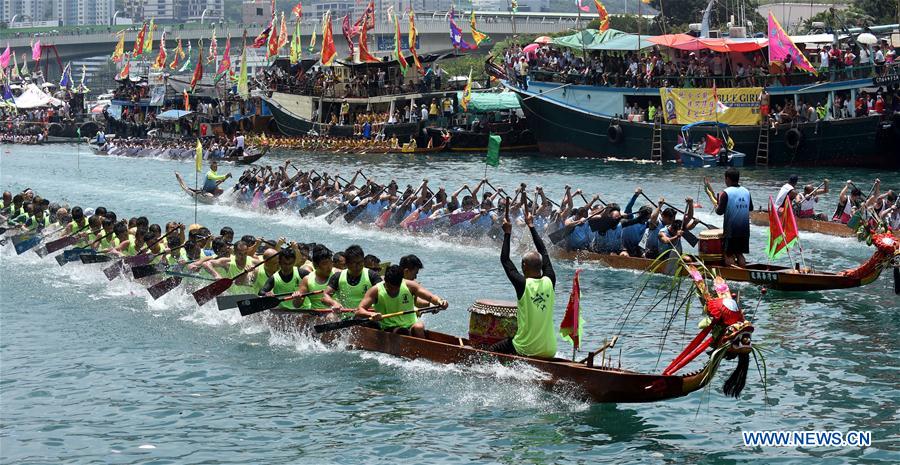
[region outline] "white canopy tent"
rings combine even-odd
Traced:
[[[57,107],[62,106],[63,102],[44,92],[36,85],[32,83],[27,85],[21,95],[20,95],[14,99],[16,108],[24,110],[48,106]]]

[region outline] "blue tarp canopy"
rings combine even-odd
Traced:
[[[691,129],[695,127],[702,126],[717,127],[724,129],[728,129],[729,125],[725,123],[721,122],[707,121],[700,121],[684,125],[681,129],[682,131],[686,131]]]
[[[165,121],[173,121],[189,115],[194,113],[190,111],[180,110],[172,109],[174,110],[168,110],[158,115],[157,119]]]
[[[595,29],[588,29],[565,36],[554,38],[551,43],[553,45],[575,49],[593,50],[624,51],[633,51],[653,47],[653,43],[647,40],[651,36],[631,34],[615,29],[610,29],[600,32]]]

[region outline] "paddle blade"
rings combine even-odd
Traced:
[[[298,214],[302,216],[304,216],[313,212],[319,208],[319,204],[315,203],[310,203],[310,204],[298,210]]]
[[[131,268],[132,274],[135,279],[139,279],[158,274],[162,271],[159,266],[155,265],[139,265]]]
[[[316,333],[322,333],[336,330],[356,326],[365,325],[370,323],[370,320],[366,319],[350,319],[313,326]]]
[[[549,238],[553,244],[557,244],[561,242],[566,239],[573,228],[569,229],[569,225],[564,227],[560,228],[553,232],[548,235]]]
[[[61,249],[69,246],[74,244],[79,240],[74,236],[67,236],[60,239],[55,240],[47,243],[45,247],[48,253],[52,253]]]
[[[217,305],[220,311],[236,308],[238,307],[238,302],[245,300],[252,299],[258,297],[257,295],[253,294],[237,294],[235,295],[221,295],[216,297]]]
[[[696,247],[699,242],[699,240],[696,235],[695,235],[691,232],[688,230],[683,230],[682,232],[682,236],[692,247]]]
[[[149,254],[139,254],[141,255],[130,256],[124,258],[124,263],[131,266],[141,266],[149,264],[151,257]]]
[[[345,222],[349,223],[353,221],[363,213],[367,209],[363,206],[357,206],[355,209],[345,214],[344,217]]]
[[[122,260],[118,260],[110,266],[104,269],[103,272],[109,281],[113,280],[121,274],[123,270]]]
[[[391,216],[391,210],[385,210],[379,217],[375,222],[376,226],[383,229],[387,224]]]
[[[242,316],[246,316],[261,312],[278,306],[282,299],[272,296],[268,297],[252,298],[239,301],[237,305]]]
[[[347,210],[347,205],[341,205],[334,210],[326,216],[326,222],[330,224],[334,222],[337,218],[344,214]]]
[[[156,300],[177,287],[181,284],[183,278],[177,276],[173,276],[151,286],[147,288],[148,291],[153,299]]]
[[[430,225],[435,221],[432,218],[428,217],[422,219],[415,221],[409,224],[408,229],[412,231],[418,231]]]
[[[12,238],[13,245],[18,256],[25,252],[31,249],[40,243],[43,237],[37,234],[28,235],[32,233],[27,233],[24,235],[16,236]],[[44,251],[44,248],[39,249]],[[26,236],[28,237],[21,237]]]
[[[41,258],[42,258],[46,257],[49,253],[46,248],[46,246],[42,246],[36,249],[35,248],[35,253]]]
[[[451,226],[458,224],[465,221],[469,221],[477,215],[477,213],[473,211],[469,211],[467,212],[462,212],[450,215],[450,222]]]
[[[205,287],[193,292],[193,296],[198,305],[202,306],[220,294],[226,291],[233,283],[233,278],[222,278]]]
[[[112,256],[103,254],[84,254],[80,255],[80,261],[84,264],[102,263],[111,261],[113,258]]]
[[[55,258],[59,266],[64,266],[68,261],[66,258],[65,254],[60,254],[55,257]]]

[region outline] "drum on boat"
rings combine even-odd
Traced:
[[[699,234],[699,242],[698,247],[699,253],[699,257],[703,262],[710,263],[719,262],[723,261],[724,239],[724,229],[711,229],[704,231]]]
[[[479,299],[469,309],[470,314],[469,329],[469,340],[475,346],[486,346],[514,336],[517,330],[517,307],[514,302],[483,299]]]

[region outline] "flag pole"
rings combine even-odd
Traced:
[[[195,169],[195,184],[194,207],[194,224],[197,224],[198,208],[197,192],[198,188],[198,183],[199,171]]]

